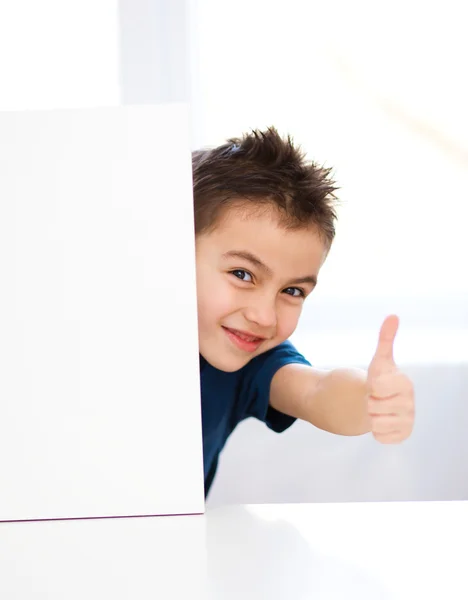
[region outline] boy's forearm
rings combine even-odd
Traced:
[[[336,434],[352,436],[367,433],[372,429],[367,404],[367,372],[357,369],[334,369],[323,375],[308,400],[309,416],[308,420],[321,428]]]

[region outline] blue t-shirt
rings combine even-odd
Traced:
[[[280,367],[293,363],[311,365],[294,347],[290,342],[286,341],[272,349],[254,358],[241,369],[235,372],[224,372],[213,367],[200,355],[201,398],[203,433],[205,496],[209,493],[217,468],[219,456],[229,436],[240,422],[249,417],[254,417],[266,423],[269,428],[279,433],[285,430],[293,424],[295,419],[280,412],[269,406],[270,385],[273,377]]]

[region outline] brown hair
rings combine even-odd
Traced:
[[[315,225],[329,248],[335,236],[336,204],[335,183],[330,177],[331,170],[306,161],[300,147],[295,147],[290,135],[284,140],[273,126],[264,131],[254,130],[240,138],[231,138],[224,144],[215,148],[198,150],[192,153],[195,230],[197,235],[214,229],[226,208],[233,205],[249,208],[276,207],[281,226],[290,230]]]

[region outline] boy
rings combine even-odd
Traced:
[[[254,131],[240,139],[232,139],[218,148],[193,152],[192,156],[195,223],[200,363],[205,480],[205,495],[209,493],[217,468],[219,455],[230,435],[239,422],[250,416],[260,419],[276,432],[283,432],[297,419],[303,419],[324,430],[340,435],[358,435],[370,432],[381,443],[399,443],[411,435],[414,419],[414,392],[411,380],[399,371],[393,360],[393,344],[398,326],[397,316],[390,316],[383,323],[376,352],[366,373],[356,369],[317,370],[287,341],[296,328],[304,301],[313,291],[335,234],[335,187],[329,171],[306,161],[302,152],[289,139],[282,139],[273,127],[264,132]]]

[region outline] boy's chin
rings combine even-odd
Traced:
[[[239,370],[245,366],[249,362],[248,358],[243,359],[230,356],[220,356],[219,354],[215,356],[204,356],[204,357],[210,365],[218,370],[226,372],[234,372]]]
[[[234,372],[239,370],[245,366],[249,362],[252,357],[247,356],[237,356],[233,353],[216,350],[212,348],[204,348],[200,344],[200,353],[211,366],[218,370],[226,372]]]

